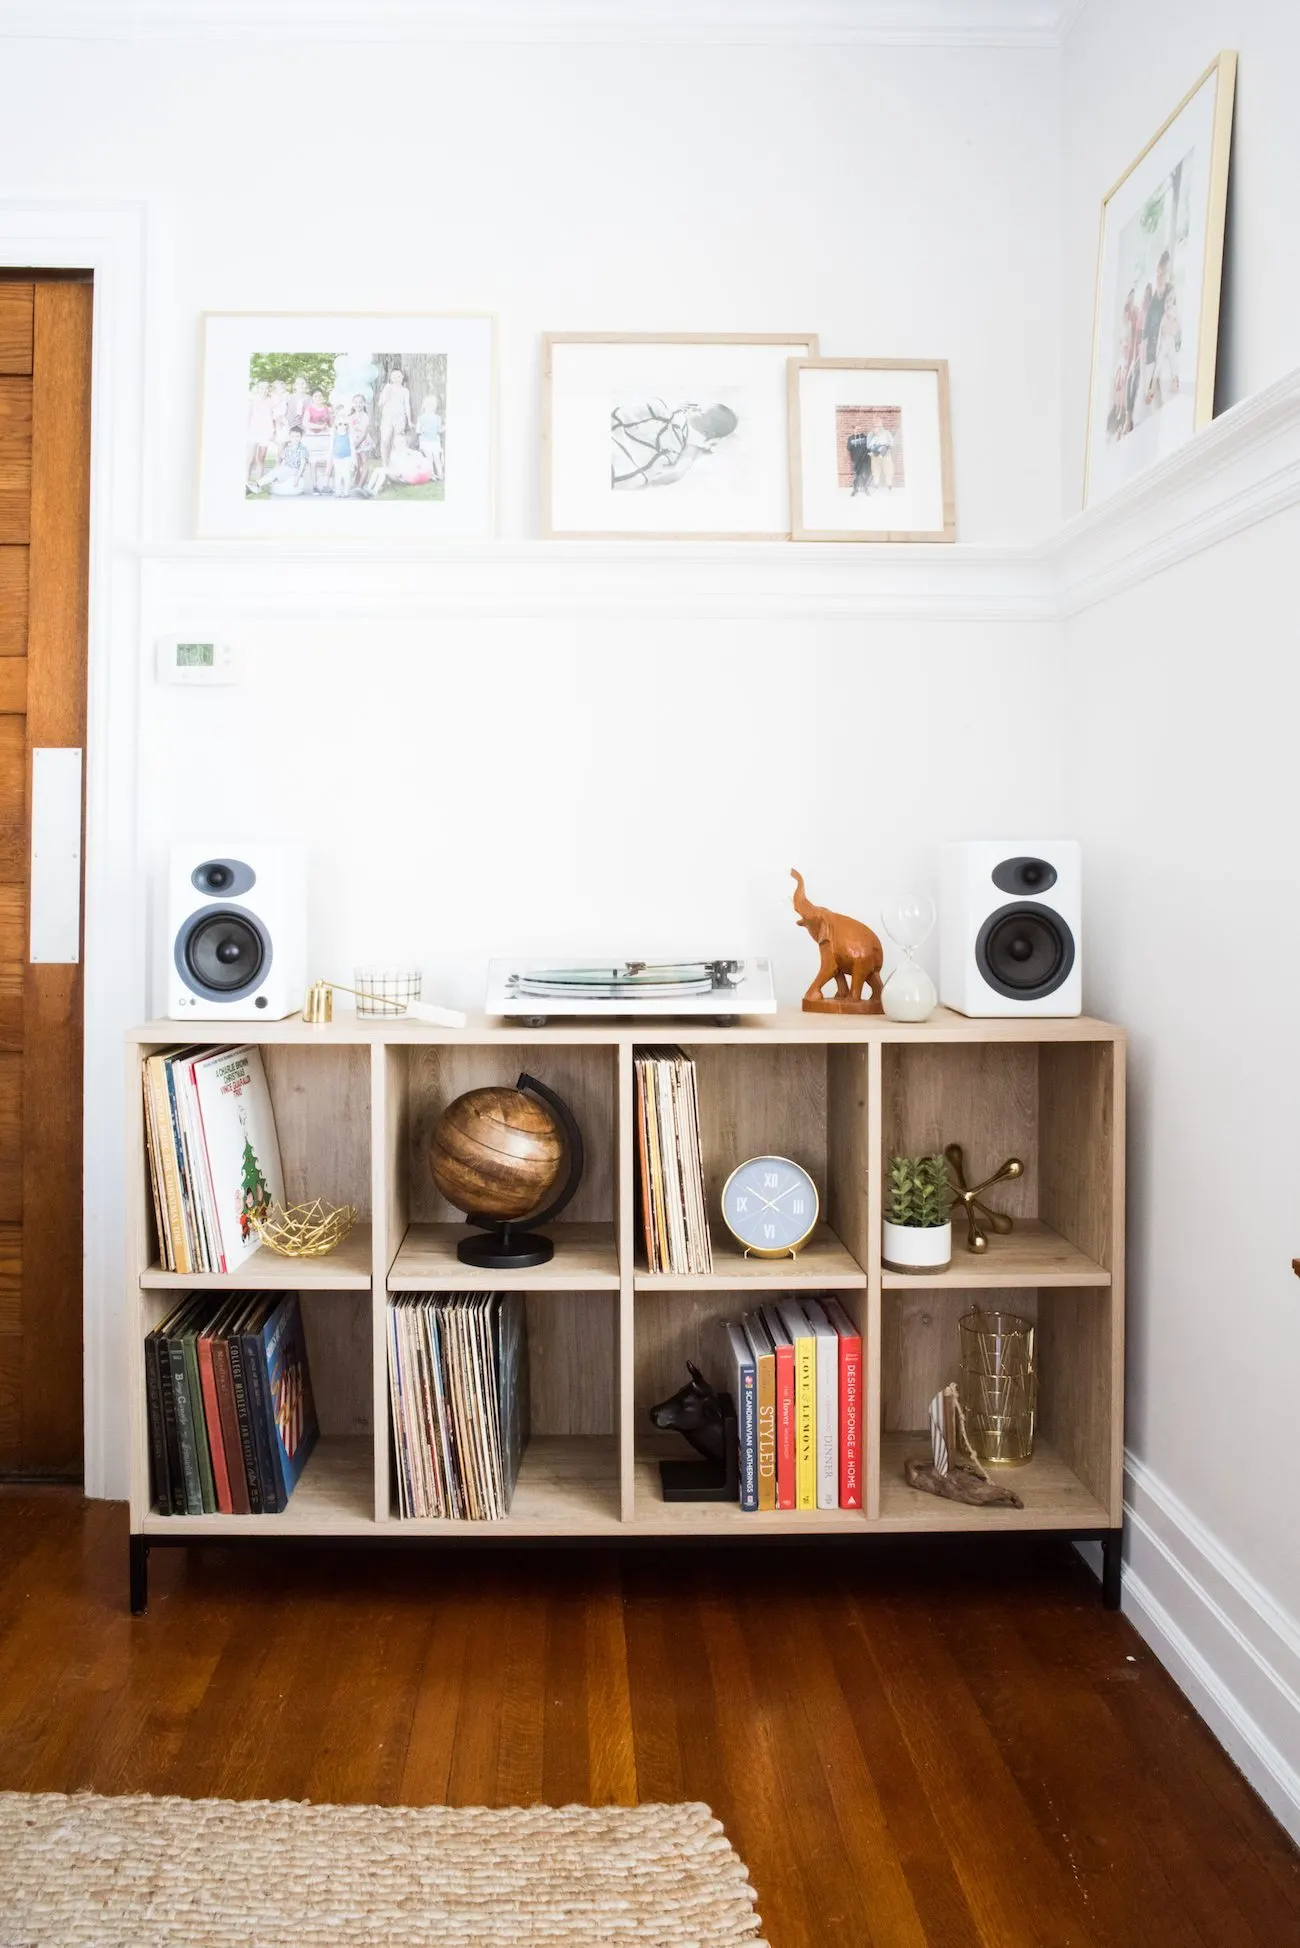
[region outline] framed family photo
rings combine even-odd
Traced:
[[[840,359],[792,359],[787,370],[791,437],[790,485],[793,539],[809,541],[948,542],[955,540],[948,371],[946,360]]]
[[[494,370],[494,321],[490,316],[209,314],[204,319],[199,499],[200,535],[298,539],[330,536],[486,538],[492,530]]]
[[[1084,505],[1097,501],[1185,443],[1213,416],[1220,292],[1236,63],[1236,53],[1221,52],[1102,201],[1085,467]]]
[[[736,335],[548,334],[543,340],[543,534],[553,538],[627,537],[631,538],[786,539],[790,534],[789,453],[786,372],[788,359],[816,355],[815,334]]]

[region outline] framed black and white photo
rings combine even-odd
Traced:
[[[947,542],[955,540],[947,364],[946,360],[791,359],[788,370],[793,539],[814,541]]]
[[[296,539],[333,536],[487,538],[492,528],[494,321],[490,316],[210,314],[205,318],[198,531],[205,535]],[[339,348],[396,347],[388,351]]]
[[[790,531],[787,361],[816,355],[816,335],[548,334],[543,348],[543,533],[552,537],[715,538],[788,538]]]
[[[1180,447],[1212,418],[1236,62],[1236,54],[1225,50],[1201,76],[1102,202],[1083,504],[1091,504]]]

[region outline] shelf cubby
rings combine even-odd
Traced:
[[[148,1024],[130,1037],[129,1376],[132,1407],[132,1534],[141,1544],[211,1535],[424,1535],[449,1542],[477,1537],[849,1535],[1016,1529],[1114,1535],[1121,1522],[1123,1327],[1123,1035],[1092,1019],[969,1021],[941,1010],[923,1026],[786,1012],[763,1024],[597,1023],[525,1029],[474,1020],[461,1032],[399,1022]],[[689,1357],[723,1380],[719,1324],[781,1294],[833,1291],[863,1332],[864,1509],[750,1514],[718,1503],[664,1504],[656,1460],[686,1447],[650,1427],[647,1408],[681,1386]],[[285,1512],[275,1517],[165,1517],[149,1509],[142,1336],[185,1289],[300,1289],[323,1435]],[[295,1262],[260,1252],[232,1275],[190,1279],[160,1271],[144,1157],[138,1066],[141,1055],[185,1040],[263,1045],[290,1198],[325,1197],[357,1206],[361,1220],[345,1244],[325,1259]],[[526,1293],[532,1429],[510,1515],[500,1523],[400,1520],[393,1480],[385,1318],[391,1294],[513,1288]],[[587,1163],[580,1190],[552,1230],[555,1258],[520,1274],[486,1273],[460,1264],[455,1248],[467,1227],[436,1193],[427,1166],[429,1134],[442,1108],[469,1087],[515,1083],[521,1071],[537,1075],[568,1102],[582,1129]],[[901,1463],[927,1448],[927,1401],[958,1370],[956,1319],[974,1303],[1028,1313],[1039,1326],[1039,1437],[1033,1462],[1008,1474],[1024,1510],[972,1509],[909,1490]],[[639,1048],[677,1042],[695,1060],[715,1269],[707,1276],[651,1275],[638,1255],[633,1057]],[[1017,1154],[1026,1172],[991,1197],[1017,1221],[981,1258],[966,1252],[959,1222],[950,1269],[918,1277],[884,1271],[879,1246],[887,1157],[938,1149],[956,1140],[976,1176]],[[794,1261],[746,1259],[720,1222],[721,1186],[737,1163],[766,1151],[796,1158],[817,1180],[822,1208],[817,1233]]]

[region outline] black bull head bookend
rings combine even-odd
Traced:
[[[662,1460],[659,1465],[664,1500],[739,1500],[736,1409],[729,1394],[716,1392],[693,1363],[687,1361],[689,1380],[673,1395],[648,1410],[653,1424],[657,1430],[679,1432],[703,1459],[697,1462]]]

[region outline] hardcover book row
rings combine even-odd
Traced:
[[[825,1293],[820,1299],[791,1297],[763,1306],[724,1326],[728,1376],[737,1411],[740,1506],[747,1511],[862,1508],[862,1337],[835,1298]]]

